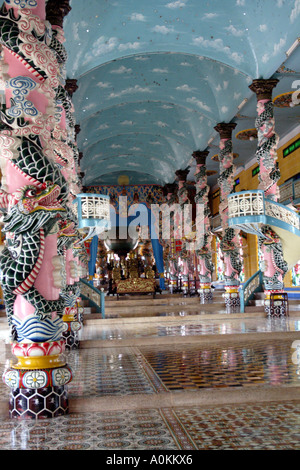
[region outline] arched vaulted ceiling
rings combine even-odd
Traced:
[[[79,149],[83,154],[80,167],[85,173],[84,184],[88,186],[99,184],[118,184],[119,175],[126,175],[130,184],[162,184],[174,182],[176,170],[191,166],[190,179],[193,175],[192,151],[209,149],[210,154],[207,160],[207,170],[218,171],[218,163],[210,158],[218,152],[218,137],[213,127],[220,122],[236,121],[237,125],[233,138],[234,150],[238,155],[235,164],[242,165],[254,155],[257,141],[240,141],[234,136],[241,130],[253,128],[256,115],[256,98],[248,88],[253,79],[275,76],[280,79],[273,96],[289,92],[300,77],[298,48],[291,54],[286,54],[299,36],[300,0],[177,0],[173,1],[119,0],[70,0],[71,10],[64,22],[64,26],[68,55],[67,78],[77,78],[78,89],[73,97],[76,121],[82,128],[77,138]],[[280,136],[299,123],[299,107],[275,108],[276,129]],[[212,186],[216,181],[216,173],[207,180]]]

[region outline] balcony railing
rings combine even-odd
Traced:
[[[293,233],[300,236],[300,217],[295,211],[284,205],[271,200],[265,197],[263,190],[250,190],[237,193],[230,194],[228,198],[228,223],[230,227],[235,227],[248,233],[252,233],[259,236],[263,236],[260,230],[260,224],[273,225]]]
[[[300,199],[300,180],[299,178],[297,179],[288,181],[280,186],[280,198],[279,202],[283,204],[287,204],[291,202],[291,201],[298,202]]]

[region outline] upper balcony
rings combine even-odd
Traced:
[[[273,226],[286,230],[296,235],[300,236],[300,218],[296,211],[280,203],[271,200],[265,197],[263,190],[249,190],[230,194],[228,198],[228,223],[230,227],[234,226],[246,232],[256,234],[254,235],[263,236],[260,227],[261,224]]]
[[[254,234],[261,237],[265,237],[261,230],[261,225],[270,225],[281,239],[285,260],[287,261],[290,269],[300,259],[300,218],[298,213],[294,210],[280,203],[272,201],[271,199],[266,198],[263,190],[249,190],[230,194],[228,198],[228,226],[242,230],[247,233]]]

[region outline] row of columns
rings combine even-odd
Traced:
[[[230,309],[238,309],[240,304],[239,295],[240,275],[242,268],[242,260],[240,252],[239,231],[228,227],[228,197],[234,190],[234,182],[235,168],[233,162],[232,133],[236,127],[236,123],[218,123],[214,128],[219,135],[219,172],[220,202],[219,211],[221,219],[222,231],[215,236],[219,237],[223,263],[225,291],[224,298],[226,307]],[[196,238],[193,248],[195,252],[188,252],[185,240],[183,239],[182,251],[184,262],[184,267],[179,270],[176,263],[177,257],[174,248],[176,241],[176,229],[178,222],[174,224],[174,237],[170,244],[166,246],[169,250],[167,257],[167,265],[169,270],[171,290],[173,290],[180,271],[184,285],[188,281],[188,258],[196,255],[196,262],[200,283],[198,291],[200,295],[201,303],[212,302],[212,291],[211,286],[213,269],[211,244],[212,236],[209,221],[208,187],[206,172],[206,159],[209,153],[209,149],[195,151],[192,155],[196,160],[195,181],[195,192],[194,203],[203,205],[204,211],[203,220],[196,217],[195,222],[203,225],[203,236]],[[275,131],[275,124],[273,110],[272,91],[279,80],[273,79],[268,80],[258,79],[253,81],[249,88],[257,95],[257,117],[255,123],[258,136],[258,144],[256,154],[259,167],[259,189],[263,190],[267,198],[278,201],[279,197],[279,189],[277,184],[280,174],[276,164],[278,137]],[[260,266],[263,271],[264,288],[266,297],[265,304],[265,311],[272,316],[274,312],[270,306],[270,294],[276,294],[277,306],[277,313],[285,314],[283,301],[281,302],[284,285],[282,281],[287,270],[287,264],[284,260],[281,241],[269,226],[263,226],[261,231],[264,236],[258,238],[258,243],[263,261]],[[189,170],[176,170],[178,184],[166,185],[165,190],[168,206],[173,206],[176,201],[176,189],[177,191],[177,200],[181,207],[190,202],[188,197],[186,180]],[[194,227],[198,236],[201,231]]]

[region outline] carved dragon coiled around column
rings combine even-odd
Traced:
[[[225,232],[224,237],[220,236],[221,241],[220,242],[220,247],[224,257],[224,261],[226,264],[226,261],[230,263],[230,271],[231,271],[230,275],[226,274],[226,269],[224,275],[224,276],[227,283],[239,283],[239,275],[242,269],[242,260],[241,262],[239,251],[236,245],[235,236],[235,230],[232,228],[228,228]]]
[[[9,325],[14,311],[14,302],[18,294],[22,295],[35,309],[35,314],[41,321],[55,311],[62,314],[64,309],[64,300],[61,298],[57,300],[46,300],[33,285],[36,279],[43,261],[45,238],[56,222],[56,218],[66,211],[59,202],[60,190],[59,185],[45,184],[44,189],[38,189],[34,186],[25,186],[13,194],[0,193],[0,208],[6,212],[4,219],[4,231],[6,235],[6,245],[0,257],[0,263],[1,281]]]
[[[265,264],[266,264],[263,277],[264,281],[264,286],[266,290],[279,290],[283,288],[283,279],[285,275],[288,270],[288,263],[284,260],[282,244],[280,239],[270,226],[264,225],[261,230],[265,237],[258,237],[259,248],[263,251],[264,255]]]

